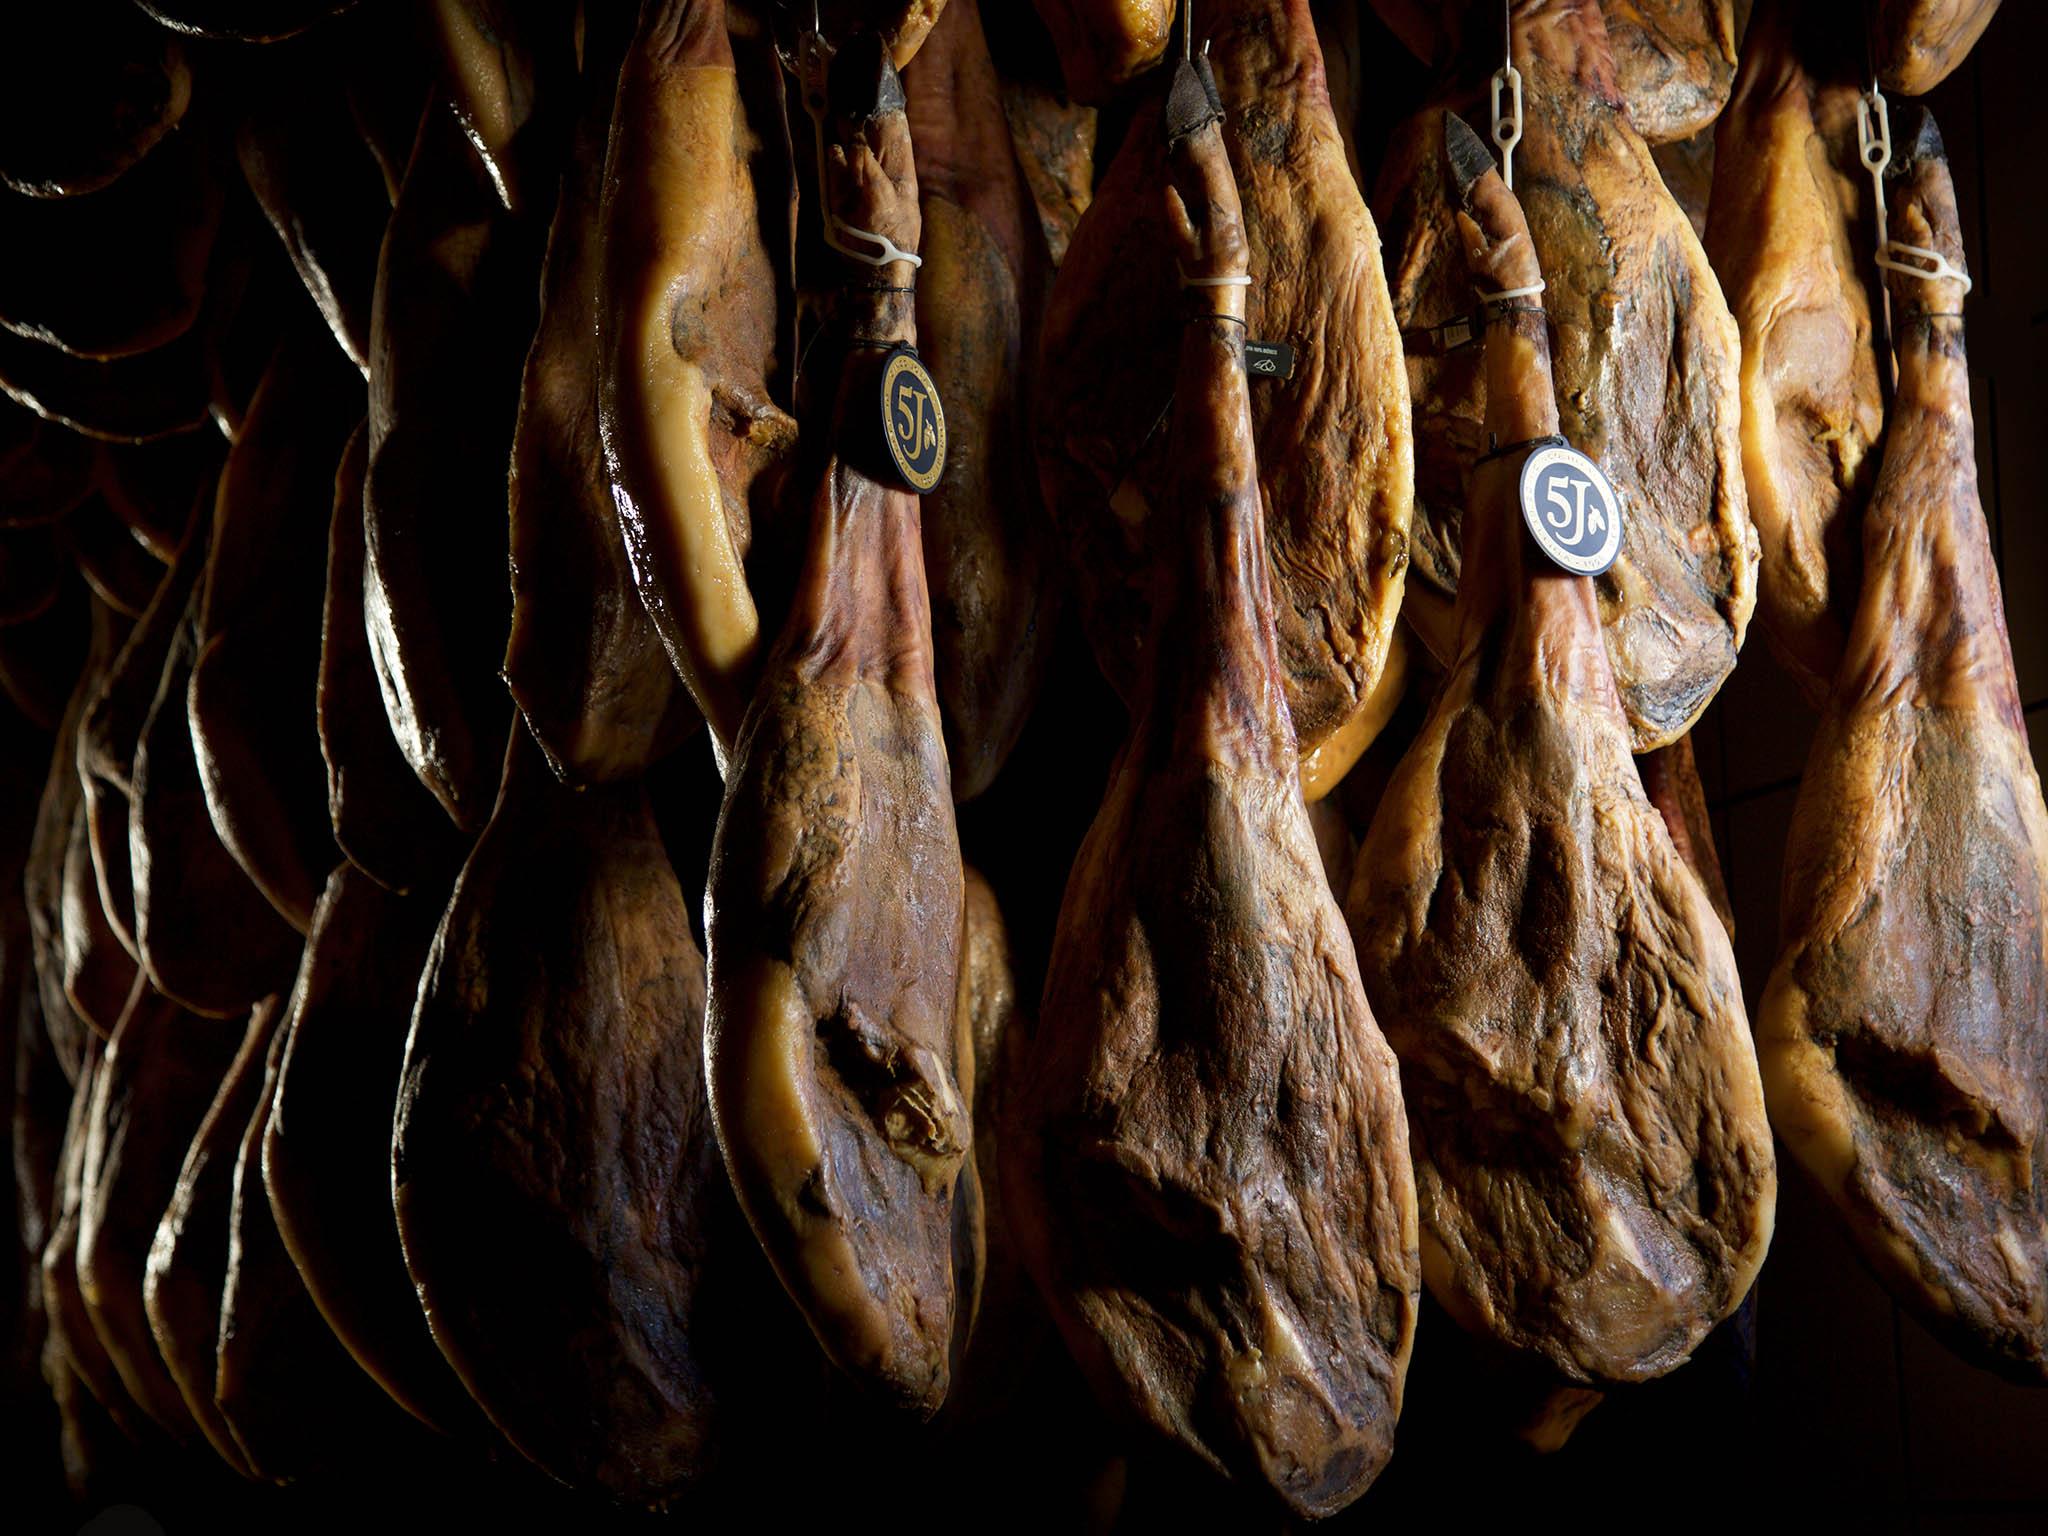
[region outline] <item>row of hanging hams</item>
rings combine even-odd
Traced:
[[[1037,20],[966,0],[358,0],[95,0],[37,16],[0,115],[0,180],[23,233],[0,262],[0,652],[9,883],[0,965],[14,1035],[17,1361],[55,1401],[74,1483],[131,1441],[267,1483],[329,1484],[361,1466],[530,1465],[568,1488],[641,1509],[774,1475],[776,1436],[998,1448],[1037,1344],[1057,1337],[1107,1421],[1309,1520],[1352,1506],[1390,1461],[1425,1294],[1556,1445],[1604,1393],[1674,1372],[1745,1304],[1772,1240],[1781,1149],[1825,1194],[1889,1291],[1972,1361],[2048,1380],[2048,814],[2029,752],[1976,478],[1962,315],[1969,268],[1940,134],[1918,104],[1985,32],[1997,0],[1643,1],[1039,0]],[[1750,1016],[1689,735],[1739,661],[1753,617],[1819,718],[1788,849],[1781,954]],[[1101,743],[1085,838],[983,820],[1074,691],[1076,662],[1105,678],[1128,725]],[[1554,448],[1582,455],[1618,527],[1611,565],[1579,575],[1536,541],[1528,466]]]

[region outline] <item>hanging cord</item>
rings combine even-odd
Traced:
[[[1511,0],[1503,0],[1503,67],[1492,75],[1490,84],[1491,138],[1501,153],[1503,182],[1509,191],[1514,190],[1513,153],[1523,134],[1523,93],[1522,76],[1512,62],[1512,41]]]

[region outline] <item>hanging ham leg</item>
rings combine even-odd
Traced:
[[[744,112],[726,27],[726,0],[656,0],[645,5],[621,75],[606,165],[599,422],[612,491],[641,595],[668,652],[722,745],[732,744],[759,665],[759,619],[744,564],[752,537],[755,486],[795,446],[796,424],[769,394],[779,325],[776,280],[757,211],[754,189],[767,146]]]
[[[321,752],[326,770],[328,813],[336,844],[352,864],[395,892],[444,884],[460,861],[464,840],[410,764],[395,738],[380,688],[366,623],[364,486],[368,435],[366,422],[352,433],[334,478],[334,501],[328,531],[316,715]]]
[[[901,261],[879,269],[847,267],[837,341],[852,341],[830,427],[833,449],[813,501],[810,545],[790,610],[736,742],[710,871],[708,1068],[714,1121],[736,1191],[764,1248],[829,1355],[846,1370],[918,1414],[934,1413],[946,1394],[955,1317],[955,1188],[972,1177],[970,1113],[959,1087],[954,997],[963,880],[938,703],[917,497],[872,478],[866,447],[879,435],[879,347],[916,340],[910,295],[859,286],[908,287],[912,269]],[[851,40],[833,61],[835,107],[827,157],[829,207],[847,222],[914,252],[921,228],[902,87],[871,36]]]
[[[282,1483],[337,1475],[345,1467],[384,1461],[425,1435],[376,1386],[335,1338],[302,1284],[277,1228],[263,1182],[261,1146],[274,1103],[283,1042],[282,1011],[273,1015],[255,1108],[237,1143],[227,1227],[227,1267],[222,1291],[214,1382],[214,1399],[255,1478]],[[292,1005],[304,991],[308,969],[302,968]]]
[[[605,148],[625,37],[598,27],[588,39],[584,101],[549,240],[542,280],[541,319],[525,362],[510,479],[512,619],[502,671],[521,713],[558,775],[574,784],[635,775],[679,744],[698,718],[634,586],[630,562],[605,474],[597,416],[598,324],[604,251],[601,221]]]
[[[1758,1036],[1774,1123],[1790,1151],[1836,1202],[1867,1260],[1901,1301],[1964,1353],[2022,1380],[2048,1381],[2048,869],[2048,818],[2021,714],[2001,596],[1978,490],[1959,281],[1890,274],[1900,378],[1863,539],[1863,587],[1794,814],[1784,885],[1784,948],[1764,994]],[[1890,235],[1962,264],[1960,229],[1948,167],[1931,116],[1894,110]]]
[[[1097,116],[1094,108],[1075,104],[1053,88],[1036,81],[1005,76],[998,82],[1020,165],[1037,209],[1049,259],[1055,267],[1062,261],[1078,220],[1088,207],[1093,195]]]
[[[108,1416],[132,1438],[140,1438],[149,1421],[124,1384],[94,1326],[82,1292],[76,1259],[85,1195],[83,1177],[95,1081],[100,1068],[103,1043],[97,1035],[88,1035],[67,1123],[49,1234],[41,1259],[43,1298],[52,1347]]]
[[[1769,1243],[1776,1191],[1772,1148],[1730,940],[1639,779],[1601,630],[1594,582],[1547,567],[1519,523],[1519,453],[1475,468],[1458,605],[1459,656],[1420,734],[1388,786],[1358,859],[1347,907],[1372,1003],[1401,1059],[1422,1209],[1424,1274],[1432,1293],[1465,1328],[1576,1383],[1636,1382],[1675,1368],[1746,1293]],[[1495,293],[1531,287],[1541,275],[1521,211],[1474,133],[1446,113],[1447,175],[1473,288]],[[1485,341],[1487,434],[1506,446],[1557,431],[1545,314],[1526,297],[1492,308]]]
[[[1317,750],[1367,708],[1402,600],[1414,484],[1410,406],[1377,231],[1358,191],[1333,109],[1307,0],[1208,0],[1196,10],[1228,119],[1223,130],[1240,194],[1250,258],[1246,316],[1251,337],[1292,348],[1292,376],[1254,379],[1251,405],[1286,696],[1314,799],[1340,779],[1351,762]],[[1067,543],[1096,657],[1127,701],[1146,661],[1154,564],[1171,556],[1172,519],[1153,525],[1173,474],[1167,430],[1175,380],[1166,369],[1134,376],[1131,359],[1174,355],[1180,319],[1168,232],[1152,189],[1165,179],[1165,137],[1157,103],[1139,111],[1063,261],[1044,325],[1038,456],[1050,511]],[[1354,757],[1370,739],[1351,736]]]
[[[413,770],[461,830],[473,835],[488,817],[508,716],[500,674],[508,616],[505,470],[516,411],[520,360],[532,336],[540,231],[503,212],[481,161],[437,97],[428,104],[381,250],[373,307],[368,404],[368,456],[364,489],[365,623],[391,729]]]
[[[1042,309],[1048,269],[1034,205],[1018,162],[974,0],[953,0],[905,79],[907,110],[917,154],[923,240],[917,300],[920,347],[946,407],[947,455],[944,477],[923,502],[921,519],[930,585],[938,686],[955,798],[964,802],[987,788],[1007,758],[1036,699],[1054,633],[1049,550],[1026,422],[1025,357]]]
[[[718,1220],[728,1205],[703,1090],[703,972],[685,904],[639,781],[564,789],[523,730],[514,732],[498,805],[463,870],[429,953],[405,1054],[391,1147],[391,1183],[404,1257],[437,1345],[485,1414],[521,1452],[561,1480],[637,1505],[660,1506],[682,1496],[718,1452],[722,1378],[707,1363],[728,1329],[747,1335],[759,1317],[744,1304],[709,1307],[707,1278],[746,1251],[737,1220]]]
[[[1157,62],[1166,50],[1176,10],[1174,0],[1036,0],[1037,9],[1056,41],[1067,86],[1076,100],[1091,103],[1104,101],[1114,89]]]
[[[231,1063],[243,1032],[238,1024],[193,1016],[139,981],[95,1075],[87,1126],[76,1259],[79,1288],[93,1326],[132,1397],[180,1442],[192,1438],[197,1427],[156,1346],[145,1307],[146,1268],[160,1220],[171,1201],[183,1159]]]
[[[1870,25],[1875,60],[1885,87],[1912,95],[1922,94],[1942,82],[1965,58],[1997,11],[2001,0],[1876,0]]]
[[[452,1434],[478,1428],[476,1408],[434,1345],[404,1261],[393,1210],[391,1171],[392,1121],[414,1001],[444,899],[438,888],[402,897],[346,863],[331,875],[317,910],[283,1043],[276,1094],[262,1144],[263,1179],[278,1232],[310,1296],[338,1340],[395,1401],[422,1421]]]
[[[1761,545],[1757,615],[1778,658],[1816,703],[1824,696],[1838,664],[1855,596],[1855,532],[1875,474],[1883,408],[1869,288],[1867,178],[1854,158],[1854,78],[1825,68],[1816,76],[1806,55],[1823,43],[1833,20],[1815,25],[1810,8],[1767,0],[1751,22],[1734,97],[1715,130],[1715,174],[1705,243],[1740,329],[1743,468],[1749,504]]]
[[[327,524],[335,467],[361,408],[361,382],[324,333],[301,321],[276,349],[222,473],[213,518],[213,534],[195,618],[198,649],[187,694],[193,743],[210,813],[221,842],[294,929],[305,932],[326,871],[335,860],[315,711]],[[307,707],[281,708],[286,699]]]
[[[137,745],[160,681],[173,637],[184,618],[193,586],[202,569],[207,542],[189,524],[179,555],[88,705],[78,725],[77,770],[83,787],[90,849],[103,909],[125,948],[139,960],[135,937],[135,902],[128,834],[133,769]],[[208,513],[203,505],[192,512],[191,523]]]
[[[207,806],[186,705],[196,651],[196,617],[201,595],[195,590],[170,641],[161,678],[136,747],[129,808],[129,856],[136,912],[135,938],[149,984],[195,1012],[222,1018],[244,1016],[256,999],[289,986],[301,945],[298,935],[257,888],[219,840]],[[210,530],[203,521],[194,538],[210,539]]]
[[[1664,184],[1618,88],[1605,25],[1596,0],[1512,0],[1514,59],[1524,78],[1525,133],[1514,159],[1515,186],[1548,288],[1541,300],[1553,327],[1556,404],[1565,435],[1600,464],[1617,491],[1626,525],[1620,560],[1598,580],[1598,611],[1635,749],[1643,752],[1681,736],[1702,713],[1734,665],[1755,601],[1757,542],[1748,517],[1740,453],[1739,336],[1696,235]],[[1397,131],[1382,163],[1375,204],[1388,231],[1395,309],[1405,331],[1417,437],[1414,563],[1404,614],[1442,662],[1455,660],[1459,638],[1451,604],[1459,580],[1461,521],[1470,509],[1472,466],[1482,448],[1487,375],[1470,331],[1471,295],[1443,180],[1441,110],[1429,108]],[[1499,11],[1468,43],[1447,101],[1482,101],[1485,76],[1500,65]]]
[[[143,1294],[151,1335],[194,1420],[214,1449],[231,1468],[248,1476],[248,1462],[214,1399],[221,1302],[227,1279],[230,1217],[239,1145],[262,1089],[266,1055],[283,1000],[274,996],[258,1004],[251,1014],[244,1037],[183,1160],[172,1196],[156,1230],[148,1257]]]
[[[1077,858],[1060,914],[1036,1040],[1008,1093],[1003,1192],[1012,1232],[1075,1357],[1105,1399],[1231,1477],[1267,1490],[1299,1517],[1324,1517],[1359,1497],[1391,1453],[1419,1297],[1415,1200],[1395,1062],[1374,1022],[1301,795],[1262,523],[1238,287],[1194,289],[1200,308],[1183,319],[1172,441],[1173,490],[1156,514],[1177,575],[1149,641],[1152,662],[1107,798]],[[1183,67],[1167,108],[1174,192],[1153,186],[1182,265],[1194,277],[1243,272],[1249,250],[1221,127],[1193,67]]]

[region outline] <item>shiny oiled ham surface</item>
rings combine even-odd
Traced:
[[[1522,529],[1513,454],[1475,469],[1458,605],[1456,659],[1419,735],[1390,781],[1355,864],[1347,908],[1368,992],[1401,1064],[1422,1217],[1424,1275],[1433,1295],[1468,1331],[1567,1381],[1596,1385],[1640,1381],[1673,1370],[1741,1301],[1762,1261],[1773,1224],[1776,1165],[1729,936],[1639,778],[1590,580],[1550,568]],[[1457,237],[1478,292],[1528,287],[1540,275],[1522,212],[1471,130],[1446,114]],[[1486,429],[1505,445],[1558,430],[1543,314],[1496,310],[1485,331]]]
[[[964,883],[939,706],[918,498],[876,467],[880,354],[919,337],[913,313],[908,288],[907,262],[847,276],[828,345],[845,348],[805,554],[784,626],[769,648],[734,741],[709,878],[707,1066],[716,1131],[740,1202],[776,1271],[829,1357],[865,1385],[921,1417],[935,1412],[947,1393],[956,1322],[965,1320],[955,1243],[976,1250],[974,1179],[966,1047],[956,1031],[955,990]],[[834,61],[825,193],[836,216],[914,251],[920,242],[918,184],[901,83],[871,42],[842,49]]]
[[[1358,1498],[1391,1454],[1418,1300],[1415,1201],[1395,1063],[1374,1022],[1301,794],[1260,491],[1241,323],[1191,316],[1180,328],[1169,491],[1152,516],[1175,583],[1153,625],[1130,733],[1067,883],[1035,1038],[1005,1089],[1003,1203],[1010,1229],[1084,1374],[1117,1410],[1304,1517],[1328,1515]],[[1169,203],[1162,175],[1141,194],[1184,223],[1174,249],[1199,273],[1242,271],[1247,245],[1223,133],[1212,121],[1193,136]]]
[[[1979,493],[1962,320],[1963,284],[1890,273],[1900,375],[1876,486],[1863,524],[1862,587],[1802,783],[1786,854],[1783,948],[1762,1000],[1758,1036],[1773,1121],[1791,1154],[1834,1200],[1863,1254],[1894,1294],[1962,1352],[2022,1381],[2048,1378],[2048,870],[2048,816],[2023,721],[1998,580]],[[1893,238],[1964,261],[1953,187],[1931,116],[1894,114],[1896,155],[1888,191]]]

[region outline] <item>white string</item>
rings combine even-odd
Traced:
[[[1180,275],[1180,284],[1183,289],[1198,288],[1246,287],[1252,286],[1253,280],[1249,273],[1244,273],[1209,277],[1189,276],[1183,270]]]
[[[1477,295],[1481,302],[1487,304],[1506,302],[1525,297],[1531,297],[1544,293],[1547,283],[1540,277],[1535,283],[1496,292],[1479,291]]]

